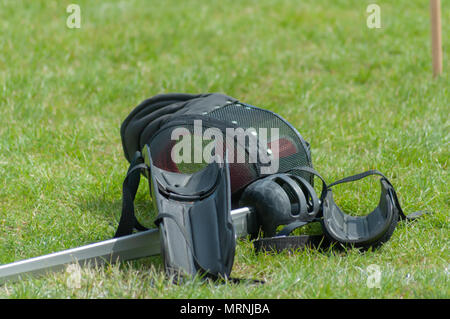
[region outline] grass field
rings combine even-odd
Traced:
[[[275,111],[291,122],[311,144],[314,166],[329,182],[373,167],[384,172],[395,186],[405,213],[426,209],[434,213],[414,223],[400,224],[390,241],[377,251],[318,252],[313,250],[275,255],[255,254],[249,241],[239,241],[232,277],[265,279],[265,285],[203,283],[197,279],[177,286],[164,279],[160,257],[82,270],[80,283],[73,286],[70,271],[0,286],[0,298],[450,298],[449,206],[450,202],[448,166],[450,154],[449,48],[450,4],[443,1],[444,74],[438,79],[432,79],[428,0],[366,1],[353,0],[245,1],[21,1],[0,1],[0,264],[7,263],[111,238],[117,226],[121,207],[121,186],[128,164],[123,155],[119,131],[121,122],[140,101],[156,94],[170,92],[221,92],[251,104]],[[376,205],[379,189],[377,179],[338,187],[336,198],[340,204],[350,210],[365,214]],[[152,226],[152,216],[148,211],[148,190],[143,181],[137,197],[138,216],[148,226]],[[368,29],[366,7],[374,1],[381,7],[381,29]],[[66,6],[75,2],[81,7],[81,29],[68,29]],[[368,265],[377,264],[381,272],[380,288],[368,288]]]

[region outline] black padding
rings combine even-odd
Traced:
[[[239,203],[241,207],[247,206],[254,207],[257,214],[257,220],[265,237],[275,236],[277,227],[281,225],[286,225],[295,222],[311,222],[318,213],[320,209],[319,199],[311,185],[303,178],[289,174],[282,174],[280,173],[258,180],[247,186],[241,196]],[[311,201],[308,205],[307,197]],[[258,234],[251,234],[254,236]]]
[[[257,223],[261,228],[265,236],[275,236],[278,225],[284,225],[292,221],[291,208],[291,204],[288,196],[285,190],[281,186],[271,179],[262,179],[252,183],[246,187],[239,201],[239,206],[244,207],[253,207],[257,214]],[[259,233],[251,234],[255,238]]]
[[[231,202],[229,168],[227,163],[213,162],[203,169],[191,174],[178,174],[165,171],[153,165],[150,149],[146,144],[144,148],[144,161],[150,167],[151,177],[149,181],[153,198],[153,203],[158,213],[155,222],[161,231],[160,237],[165,268],[169,275],[181,276],[185,275],[192,276],[201,273],[214,278],[221,277],[229,277],[233,265],[236,242],[234,228],[231,217]]]
[[[292,174],[297,173],[308,173],[312,175],[310,176],[315,176],[319,178],[321,180],[322,184],[322,189],[320,198],[321,200],[325,197],[327,193],[328,187],[324,179],[316,170],[311,167],[305,166],[297,166],[299,167],[294,167],[289,170],[288,173]],[[312,182],[311,185],[315,185]]]
[[[286,187],[290,188],[290,192],[291,196],[295,197],[295,205],[291,205],[291,217],[304,217],[307,213],[307,203],[305,195],[299,185],[287,175],[283,174],[277,174],[268,178],[276,182],[281,181],[283,182],[279,186],[283,185]]]
[[[238,100],[226,95],[217,93],[197,94],[171,93],[157,95],[142,102],[131,112],[123,122],[121,126],[121,133],[123,149],[127,160],[131,162],[132,157],[136,151],[141,151],[143,147],[158,130],[163,124],[168,122],[176,116],[180,116],[192,114],[200,114],[206,111],[212,110],[218,105],[222,105],[228,102],[234,102]]]
[[[183,196],[187,199],[198,199],[214,190],[214,187],[222,176],[219,176],[220,171],[217,164],[213,162],[209,164],[204,168],[198,171],[194,174],[185,174],[169,172],[157,168],[152,171],[152,176],[156,181],[161,192],[171,196],[178,195]]]
[[[307,214],[311,217],[315,217],[318,213],[320,209],[320,202],[314,189],[305,179],[299,176],[290,174],[290,177],[295,180],[301,185],[301,189],[304,193],[306,198],[307,206]]]

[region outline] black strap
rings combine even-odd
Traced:
[[[336,185],[349,182],[356,181],[371,175],[377,175],[381,176],[391,184],[385,175],[380,172],[377,170],[368,170],[368,171],[350,176],[334,182],[328,185],[328,188],[330,188]]]
[[[281,237],[290,235],[290,233],[296,229],[305,225],[309,223],[310,222],[296,221],[289,224],[287,224],[280,232],[279,231],[275,237]]]
[[[318,248],[324,248],[329,247],[331,243],[323,234],[319,235],[311,235],[289,236],[292,231],[309,223],[309,222],[296,221],[291,223],[287,225],[279,232],[274,237],[262,238],[254,241],[254,247],[256,252],[265,251],[271,251],[280,252],[284,250],[299,250],[307,248],[305,247]],[[314,221],[319,221],[318,219]]]
[[[122,194],[122,212],[118,227],[114,236],[115,238],[131,234],[135,228],[140,231],[148,230],[147,228],[141,225],[135,217],[134,208],[134,200],[139,186],[141,170],[148,169],[148,166],[144,163],[140,152],[136,152],[135,156],[131,163],[123,183]]]
[[[324,179],[317,171],[310,167],[306,166],[298,166],[300,167],[295,167],[289,170],[288,173],[291,173],[295,171],[302,172],[310,173],[311,174],[318,177],[322,182],[322,190],[320,198],[322,201],[325,197],[328,189],[328,187]]]
[[[401,207],[395,190],[392,184],[385,175],[377,170],[368,170],[368,171],[350,176],[334,182],[327,186],[330,188],[336,185],[349,182],[356,181],[371,175],[378,175],[382,177],[391,187],[393,197],[398,210],[399,210],[399,218],[402,222],[406,220],[411,221],[415,220],[421,217],[426,214],[432,213],[428,211],[418,211],[405,215]]]

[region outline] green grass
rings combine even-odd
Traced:
[[[448,167],[450,151],[449,51],[450,13],[448,3],[443,3],[444,74],[438,79],[432,79],[428,0],[375,1],[381,8],[382,29],[366,28],[366,7],[371,1],[348,0],[254,1],[24,1],[0,1],[0,263],[7,263],[111,238],[118,223],[121,204],[121,186],[127,167],[120,140],[119,126],[134,106],[144,99],[164,92],[222,92],[248,103],[275,111],[291,122],[311,144],[314,167],[329,181],[373,168],[383,171],[395,186],[406,213],[426,209],[435,213],[414,223],[400,225],[389,242],[377,251],[361,253],[354,249],[343,253],[308,251],[276,255],[254,254],[250,241],[239,242],[232,275],[236,277],[265,279],[265,285],[203,283],[197,279],[177,286],[164,279],[160,257],[83,270],[79,287],[70,286],[70,272],[0,285],[0,298],[392,298],[450,298],[449,207],[450,202]],[[347,209],[363,213],[376,206],[378,188],[376,179],[339,187],[336,197]],[[66,5],[74,2],[81,6],[81,29],[67,29]],[[152,219],[147,210],[149,198],[144,182],[137,196],[138,215],[150,227]],[[367,266],[377,264],[382,272],[380,288],[367,288]]]

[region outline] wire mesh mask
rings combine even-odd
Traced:
[[[126,157],[130,160],[132,154],[146,144],[150,146],[154,165],[167,171],[181,173],[192,173],[206,166],[210,158],[215,155],[224,156],[226,149],[230,168],[231,190],[232,196],[236,197],[246,186],[255,180],[267,175],[286,172],[296,166],[312,166],[309,145],[289,123],[277,114],[239,101],[231,97],[220,94],[164,94],[148,99],[135,108],[124,122],[121,129],[123,145]],[[306,173],[299,173],[313,184],[313,176]]]

